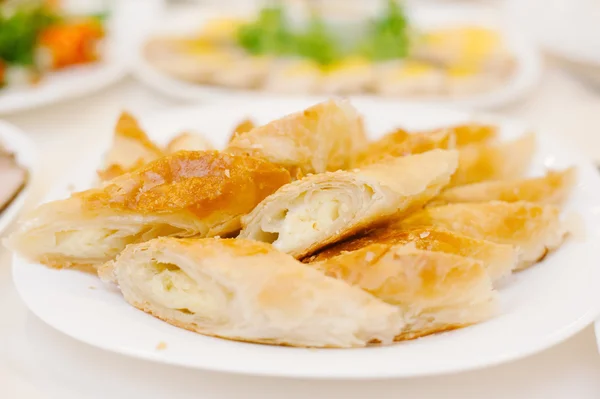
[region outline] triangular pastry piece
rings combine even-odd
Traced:
[[[260,158],[238,157],[216,152],[191,152],[181,151],[152,162],[141,168],[112,180],[102,187],[72,194],[69,198],[43,204],[24,220],[20,227],[8,240],[8,246],[23,257],[57,268],[87,266],[95,266],[112,259],[129,244],[144,241],[160,236],[208,236],[232,234],[240,228],[240,217],[254,208],[260,201],[290,180],[289,172]]]
[[[458,125],[447,128],[454,133],[456,145],[457,147],[461,147],[473,144],[479,144],[489,142],[497,138],[498,130],[496,126],[476,123],[468,123],[466,124]]]
[[[427,227],[404,230],[400,230],[393,227],[385,227],[375,229],[361,236],[353,237],[333,245],[302,261],[306,263],[319,262],[360,250],[368,252],[371,246],[382,248],[396,246],[413,245],[417,250],[440,252],[471,258],[481,262],[485,267],[492,280],[495,281],[511,273],[516,266],[517,260],[517,252],[514,246],[477,239],[446,230],[431,227]]]
[[[255,128],[256,127],[254,123],[251,119],[245,119],[236,126],[233,131],[227,143],[231,143],[238,135],[242,135],[249,132]]]
[[[366,149],[358,154],[355,166],[360,167],[383,161],[392,157],[398,157],[426,152],[435,149],[451,149],[455,147],[454,135],[451,130],[443,129],[433,131],[420,133],[406,134],[401,129],[377,141],[370,143]]]
[[[447,253],[416,249],[414,244],[391,245],[374,243],[357,250],[343,253],[323,261],[309,264],[328,275],[363,289],[380,299],[401,309],[407,325],[402,333],[397,336],[396,340],[411,339],[438,332],[450,330],[477,323],[488,319],[494,315],[497,305],[491,279],[483,263],[473,259]]]
[[[408,229],[428,226],[446,229],[472,237],[515,246],[518,250],[518,263],[517,270],[523,269],[535,263],[545,257],[548,252],[559,247],[563,241],[566,233],[560,221],[560,211],[557,207],[549,205],[542,205],[525,202],[517,202],[513,203],[495,201],[484,203],[451,204],[427,208],[411,215],[407,218],[396,223],[395,227],[402,229]]]
[[[116,124],[112,146],[109,150],[106,157],[104,169],[97,172],[102,181],[109,180],[135,169],[164,155],[163,151],[151,141],[130,113],[123,112],[120,116]]]
[[[383,302],[358,288],[327,276],[264,243],[239,239],[189,239],[159,238],[149,242],[128,246],[115,260],[100,267],[99,274],[103,280],[117,283],[128,303],[175,326],[207,335],[248,342],[305,347],[360,347],[372,342],[391,343],[395,335],[403,330],[404,323],[398,309]]]
[[[448,182],[456,167],[457,155],[455,151],[443,150],[435,150],[422,154],[396,158],[352,171],[341,171],[311,175],[283,187],[260,203],[250,214],[244,217],[241,237],[272,243],[278,249],[300,259],[327,245],[352,235],[369,227],[392,219],[421,206],[435,196]]]
[[[574,167],[561,171],[550,171],[543,177],[513,180],[489,181],[454,187],[445,190],[433,201],[428,205],[439,205],[449,203],[486,202],[496,200],[510,202],[525,201],[539,203],[559,205],[565,201],[576,181],[576,171]]]
[[[167,145],[166,149],[166,153],[171,154],[181,150],[192,151],[204,151],[213,150],[214,148],[211,142],[201,134],[185,132],[178,135],[171,140]]]
[[[237,135],[229,144],[226,151],[234,154],[261,157],[273,163],[286,167],[294,177],[299,170],[302,174],[317,173],[346,169],[352,166],[357,152],[367,143],[361,118],[356,111],[347,100],[331,100],[311,107],[301,112],[295,113],[253,129],[246,133]]]
[[[483,143],[470,145],[460,148],[459,157],[459,166],[455,174],[452,179],[451,185],[454,186],[462,185],[489,180],[499,180],[516,179],[522,177],[529,165],[535,150],[535,136],[530,134],[518,139],[509,142],[505,142],[497,144]]]

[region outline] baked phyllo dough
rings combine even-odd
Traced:
[[[440,129],[435,131],[407,134],[402,130],[398,130],[388,135],[377,141],[370,143],[365,150],[360,152],[357,156],[356,162],[356,166],[359,167],[383,161],[390,158],[422,153],[435,149],[454,149],[455,143],[453,132],[449,129]]]
[[[345,252],[326,260],[309,264],[327,275],[344,281],[349,284],[359,287],[387,303],[400,307],[406,323],[404,330],[397,336],[396,340],[410,339],[438,332],[450,330],[477,323],[490,318],[494,315],[497,307],[492,281],[483,263],[474,259],[446,253],[416,249],[413,245],[392,245],[375,243],[351,252]]]
[[[163,237],[144,243],[128,246],[115,260],[100,267],[99,274],[103,280],[117,283],[128,303],[173,325],[206,335],[249,342],[307,347],[362,347],[372,342],[391,343],[404,326],[399,310],[362,290],[330,277],[276,250],[269,244],[239,239],[179,239]]]
[[[457,148],[472,144],[489,142],[497,138],[498,132],[497,126],[472,122],[448,127],[454,134]]]
[[[194,151],[204,151],[213,150],[214,148],[211,142],[201,134],[185,132],[180,134],[175,137],[167,144],[166,149],[166,153],[171,154],[181,150]]]
[[[489,143],[485,142],[477,144],[469,145],[460,148],[458,169],[452,179],[451,185],[455,186],[462,185],[490,180],[504,180],[521,178],[529,166],[535,150],[535,137],[530,134],[509,142],[495,143]]]
[[[289,174],[285,169],[258,158],[234,156],[213,151],[205,152],[191,152],[181,151],[152,162],[141,168],[110,181],[101,188],[75,193],[69,198],[43,204],[24,220],[17,232],[10,237],[8,243],[10,247],[24,257],[56,268],[88,266],[95,266],[112,259],[129,244],[146,241],[159,236],[209,236],[230,234],[239,230],[241,216],[251,211],[260,201],[290,180]]]
[[[109,180],[135,169],[164,155],[164,153],[157,145],[152,142],[141,128],[133,116],[126,112],[123,112],[118,119],[115,129],[113,143],[106,156],[105,165],[104,169],[97,172],[102,181]]]
[[[321,248],[377,224],[382,223],[418,208],[435,196],[448,182],[457,165],[457,153],[452,150],[434,150],[426,153],[397,158],[351,171],[340,171],[311,175],[284,186],[263,201],[249,214],[243,218],[243,229],[239,237],[272,243],[275,248],[299,258],[308,255]]]
[[[486,202],[496,200],[510,202],[525,201],[539,203],[560,205],[567,199],[576,180],[576,168],[569,168],[562,171],[549,171],[546,176],[534,178],[496,181],[488,181],[449,188],[441,193],[430,205],[439,205],[449,203]]]
[[[254,123],[251,119],[244,119],[244,120],[237,124],[233,130],[229,139],[228,142],[229,143],[235,139],[238,135],[241,135],[247,133],[252,130],[256,127]]]
[[[435,207],[430,207],[415,213],[395,224],[396,228],[407,229],[428,226],[446,229],[472,237],[515,246],[518,250],[518,257],[517,270],[523,269],[537,262],[545,257],[548,252],[559,247],[564,239],[566,232],[560,220],[560,209],[551,205],[543,205],[525,202],[516,202],[512,203],[497,201],[484,203],[451,204]]]
[[[485,267],[492,280],[495,281],[511,273],[517,264],[517,251],[512,245],[494,243],[490,241],[477,239],[463,235],[447,230],[430,227],[417,228],[405,230],[400,230],[390,226],[372,230],[362,235],[354,237],[328,247],[314,255],[303,259],[303,262],[308,263],[325,261],[340,256],[344,256],[355,251],[372,252],[377,254],[394,246],[412,245],[417,250],[442,252],[463,257],[471,258],[481,262]]]
[[[301,112],[290,115],[253,129],[245,134],[235,136],[225,151],[235,154],[261,157],[271,162],[285,167],[295,176],[299,171],[301,174],[316,173],[346,169],[352,166],[356,154],[366,143],[366,139],[361,118],[352,105],[346,100],[331,100],[311,107]]]

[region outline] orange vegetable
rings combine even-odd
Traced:
[[[51,68],[58,69],[73,65],[92,62],[98,59],[97,45],[99,41],[104,35],[104,31],[100,22],[92,19],[71,22],[67,22],[51,26],[43,31],[40,35],[38,42],[40,47],[49,51],[52,59]]]
[[[0,86],[4,85],[5,83],[6,65],[4,62],[0,60]]]

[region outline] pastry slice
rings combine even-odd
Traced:
[[[146,241],[159,236],[208,236],[232,234],[239,229],[241,216],[249,212],[263,199],[282,185],[290,181],[289,173],[282,168],[257,158],[232,156],[214,151],[204,152],[181,151],[152,162],[141,168],[112,180],[101,188],[75,193],[69,198],[43,204],[24,220],[17,232],[9,238],[8,245],[12,250],[27,258],[56,268],[89,266],[93,267],[112,259],[129,244]]]
[[[459,155],[459,165],[455,174],[452,179],[451,185],[454,186],[462,185],[490,180],[503,180],[520,178],[528,168],[535,150],[535,136],[530,134],[518,139],[508,142],[496,144],[485,143],[469,145],[461,148]]]
[[[437,205],[449,203],[486,202],[496,200],[510,202],[525,201],[539,203],[559,205],[565,201],[575,183],[576,177],[576,168],[569,168],[562,171],[550,171],[545,177],[511,180],[489,181],[450,188],[442,192],[430,205]]]
[[[402,130],[398,130],[388,135],[377,141],[370,143],[366,149],[358,154],[356,161],[356,166],[359,167],[383,161],[390,158],[422,153],[435,149],[451,149],[455,147],[455,142],[453,132],[449,129],[441,129],[437,130],[419,133],[407,134]]]
[[[168,143],[166,148],[166,152],[170,154],[183,150],[194,151],[204,151],[213,150],[214,148],[210,141],[200,134],[194,133],[185,132],[175,137]]]
[[[238,155],[249,155],[263,158],[271,162],[286,167],[294,176],[298,170],[303,174],[312,173],[319,173],[349,168],[352,164],[357,151],[365,145],[366,141],[361,118],[347,100],[331,100],[311,107],[301,112],[295,113],[256,128],[244,134],[238,135],[230,142],[226,151]]]
[[[256,127],[254,123],[251,119],[245,119],[236,126],[233,131],[228,142],[230,143],[232,141],[239,135],[241,135],[247,133],[252,130]]]
[[[401,230],[391,227],[379,228],[357,237],[353,237],[324,249],[311,257],[305,258],[303,262],[308,263],[325,261],[340,256],[344,256],[355,251],[369,252],[369,248],[389,248],[397,246],[411,245],[418,250],[441,252],[471,258],[481,262],[485,267],[492,280],[496,281],[512,272],[516,266],[517,258],[517,251],[513,246],[469,237],[446,230],[429,227]]]
[[[351,252],[346,252],[334,257],[311,265],[329,276],[342,280],[351,285],[359,287],[385,302],[400,307],[407,325],[395,340],[411,339],[438,332],[450,330],[474,324],[490,318],[494,315],[497,307],[492,281],[481,261],[447,253],[421,250],[411,245],[392,245],[375,243]]]
[[[140,309],[175,326],[207,335],[248,342],[305,347],[360,347],[372,342],[391,343],[395,335],[403,330],[404,324],[398,309],[381,301],[360,289],[325,275],[264,243],[238,239],[179,239],[162,237],[145,243],[128,246],[115,260],[100,267],[99,274],[103,280],[117,282],[127,302]]]
[[[530,266],[544,258],[548,252],[558,248],[563,241],[566,233],[560,221],[560,211],[557,207],[550,205],[542,205],[525,202],[516,202],[512,203],[496,201],[484,203],[451,204],[427,208],[411,215],[407,218],[396,223],[395,227],[403,229],[410,229],[420,227],[432,227],[446,229],[475,238],[515,246],[518,250],[518,261],[516,270],[521,270]]]
[[[498,132],[497,127],[493,125],[483,124],[473,122],[454,126],[448,128],[454,133],[456,145],[458,147],[462,147],[468,145],[489,142],[497,138]]]
[[[116,124],[112,146],[109,150],[106,157],[104,169],[97,172],[102,181],[109,180],[135,169],[164,155],[163,151],[149,139],[132,115],[124,111],[120,116]]]
[[[354,171],[341,171],[311,175],[283,187],[260,203],[252,212],[243,218],[243,229],[239,237],[272,243],[275,248],[299,258],[306,256],[323,247],[374,225],[382,223],[418,208],[435,196],[448,182],[456,167],[457,153],[451,150],[434,150],[426,153],[404,157],[395,158]]]

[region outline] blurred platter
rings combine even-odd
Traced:
[[[253,19],[246,14],[235,14],[195,7],[180,8],[165,15],[150,33],[136,55],[133,70],[136,77],[151,88],[172,97],[187,100],[204,100],[227,96],[260,96],[275,93],[282,95],[339,95],[367,98],[393,98],[428,104],[484,108],[497,107],[523,97],[535,87],[539,80],[541,72],[540,58],[534,47],[516,31],[504,29],[494,17],[476,6],[423,6],[408,7],[406,14],[411,30],[424,34],[411,40],[414,51],[405,59],[367,60],[361,56],[344,56],[325,66],[295,55],[282,57],[252,56],[240,48],[234,49],[233,54],[226,54],[206,41],[216,40],[219,46],[226,47],[237,40],[234,27]],[[381,10],[370,10],[361,17],[362,21],[348,15],[322,16],[330,30],[347,40],[360,39],[366,36],[360,25],[365,25],[365,16],[382,19]],[[291,26],[311,25],[310,19],[299,17],[302,13],[290,7]],[[388,43],[398,44],[397,40],[379,43],[379,50],[390,53]],[[467,64],[461,60],[478,60]],[[312,42],[312,48],[321,44]]]
[[[5,41],[0,50],[0,84],[0,114],[6,114],[33,108],[63,100],[79,97],[98,90],[122,78],[126,72],[125,62],[118,52],[117,40],[114,34],[113,13],[108,9],[88,14],[73,13],[66,7],[47,12],[25,7],[3,10],[3,22],[0,26],[0,34]],[[14,27],[20,27],[27,33],[21,33]],[[47,18],[49,22],[40,22],[40,18]]]
[[[3,183],[0,193],[0,233],[4,231],[18,216],[25,203],[28,194],[32,185],[32,179],[35,172],[38,157],[34,142],[16,127],[3,121],[0,121],[0,178]]]

